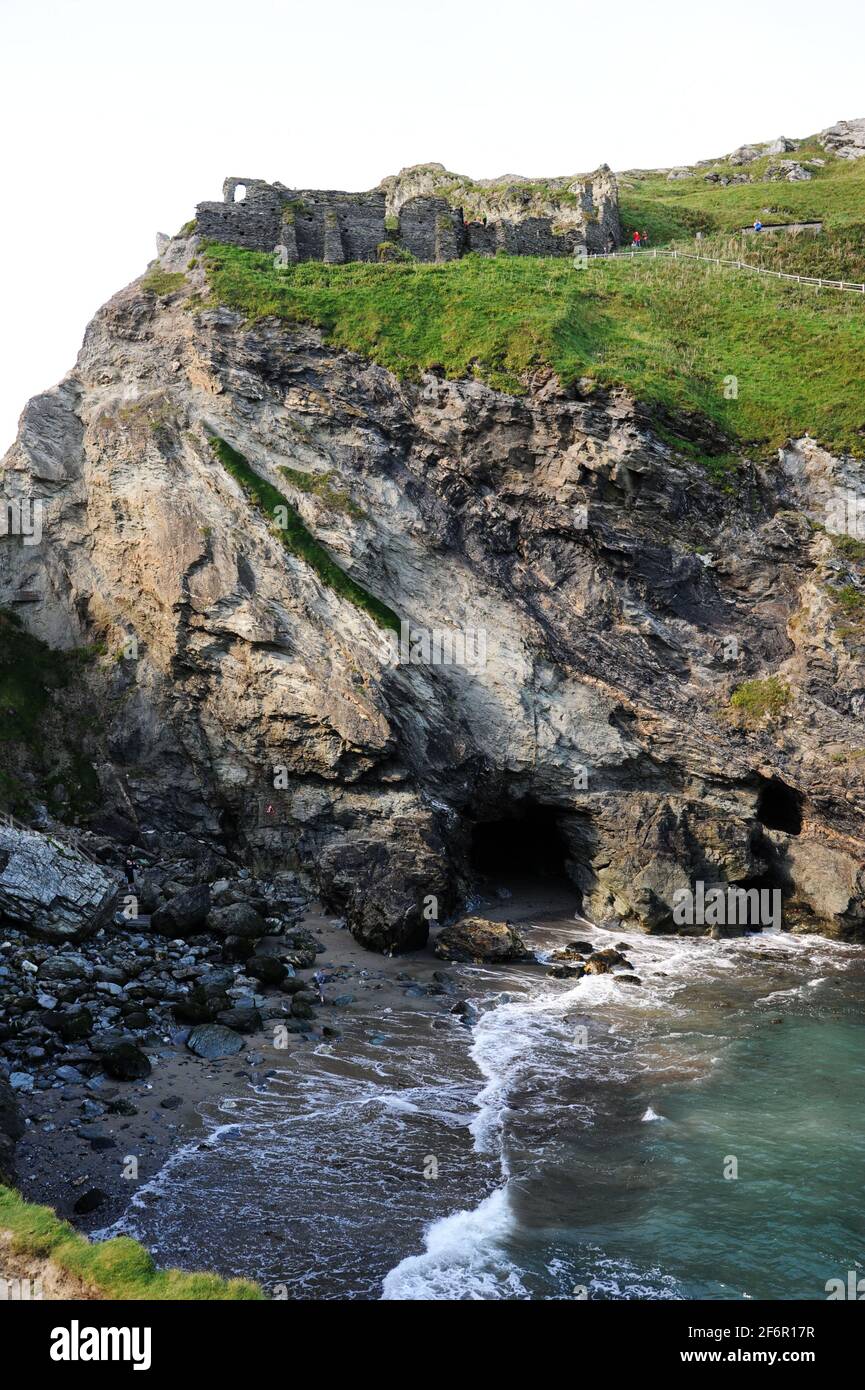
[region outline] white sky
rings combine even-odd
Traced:
[[[28,397],[57,381],[73,364],[87,322],[99,305],[142,271],[155,253],[155,232],[175,232],[203,198],[219,198],[227,174],[278,179],[290,186],[365,189],[406,164],[436,160],[477,178],[507,173],[550,175],[587,171],[604,160],[617,169],[686,163],[730,151],[743,141],[812,133],[842,118],[865,116],[865,9],[860,0],[837,0],[826,13],[807,0],[617,0],[602,7],[577,0],[302,0],[173,0],[161,5],[133,0],[0,0],[0,126],[3,155],[3,200],[0,228],[3,310],[0,344],[0,455],[14,436],[17,418]]]

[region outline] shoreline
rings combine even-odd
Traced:
[[[92,1216],[75,1216],[75,1228],[101,1239],[126,1229],[149,1247],[147,1237],[135,1229],[135,1210],[153,1227],[153,1205],[167,1200],[160,1178],[178,1159],[188,1188],[190,1155],[218,1146],[224,1124],[228,1143],[254,1163],[256,1101],[268,1102],[286,1119],[304,1086],[317,1076],[363,1090],[373,1054],[383,1101],[411,1100],[412,1050],[437,1037],[458,1040],[460,1065],[467,1073],[467,1111],[458,1124],[471,1140],[467,1160],[477,1198],[461,1203],[458,1184],[453,1205],[416,1219],[412,1231],[394,1221],[391,1260],[377,1294],[364,1289],[347,1297],[422,1298],[426,1279],[441,1279],[436,1259],[445,1254],[444,1288],[464,1241],[502,1243],[520,1233],[520,1203],[537,1199],[520,1192],[517,1212],[511,1211],[505,1129],[533,1121],[534,1087],[514,1095],[494,1050],[503,1041],[519,1062],[521,1040],[511,1022],[585,1021],[600,1040],[627,1041],[641,1018],[663,1018],[672,1037],[677,1015],[709,1008],[701,994],[712,995],[713,1029],[738,1019],[744,1033],[780,1021],[767,1011],[784,1007],[782,993],[773,998],[780,978],[817,960],[862,953],[826,939],[778,932],[718,941],[690,936],[657,936],[593,926],[574,911],[574,894],[535,884],[532,897],[498,895],[472,904],[472,910],[515,924],[539,959],[489,966],[444,964],[431,952],[435,938],[421,951],[393,958],[371,955],[352,938],[339,919],[319,911],[307,912],[298,923],[327,948],[315,961],[325,978],[325,999],[306,1035],[289,1034],[287,1049],[273,1046],[273,1017],[262,1031],[244,1038],[244,1052],[215,1063],[193,1057],[182,1042],[164,1046],[148,1081],[109,1085],[138,1106],[137,1116],[103,1116],[98,1124],[112,1144],[94,1147],[82,1138],[74,1093],[57,1106],[48,1092],[42,1108],[54,1131],[35,1120],[19,1146],[18,1184],[26,1199],[55,1205],[55,1192],[66,1198],[94,1184],[109,1194]],[[580,980],[549,980],[549,952],[568,938],[589,936],[595,946],[626,946],[645,987],[617,986],[613,974]],[[569,1076],[583,1099],[607,1094],[610,1114],[632,1110],[641,1087],[581,1071],[581,1059],[558,1054],[559,1077]],[[706,1078],[706,1053],[676,1047],[665,1060],[651,1052],[642,1060],[661,1086]],[[335,1129],[331,1181],[352,1155],[350,1131]],[[737,1008],[720,996],[737,989],[743,970],[752,994]],[[120,1159],[139,1153],[138,1182],[120,1177]],[[214,1260],[198,1260],[226,1275],[260,1276],[222,1263],[214,1250]],[[462,1000],[476,1010],[471,1028],[451,1009]],[[650,1107],[626,1121],[665,1118]],[[324,1275],[319,1297],[338,1297]],[[515,1292],[490,1296],[521,1296],[518,1272],[511,1271]],[[308,1298],[303,1278],[293,1297]],[[174,1095],[181,1101],[171,1110],[161,1103]],[[233,1144],[238,1130],[247,1127],[240,1146]],[[224,1159],[215,1154],[214,1182]],[[253,1120],[232,1118],[233,1107]],[[208,1168],[195,1166],[206,1183]],[[261,1274],[264,1289],[276,1283]],[[170,1251],[170,1264],[184,1263]]]

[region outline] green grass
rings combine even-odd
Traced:
[[[845,534],[833,534],[831,538],[834,548],[838,554],[853,562],[865,560],[865,542]]]
[[[832,596],[836,605],[845,616],[852,618],[862,618],[865,614],[865,596],[855,585],[847,584],[832,590]]]
[[[186,275],[182,272],[168,272],[156,266],[147,272],[142,281],[142,288],[144,292],[153,294],[160,297],[172,294],[182,289],[186,281]]]
[[[666,174],[649,171],[634,171],[619,176],[620,213],[625,232],[647,229],[654,245],[688,236],[698,229],[708,232],[735,232],[761,218],[763,222],[823,221],[828,229],[862,222],[865,209],[865,161],[845,161],[829,155],[812,141],[785,155],[761,158],[749,165],[732,166],[720,161],[696,172],[692,178],[668,182]],[[810,156],[826,160],[824,168],[811,167],[812,179],[802,182],[764,181],[762,177],[768,165],[787,158],[806,165]],[[705,175],[714,172],[731,176],[745,172],[754,176],[754,182],[724,186],[706,181]]]
[[[211,438],[211,447],[226,470],[240,485],[248,497],[270,521],[274,531],[288,551],[302,559],[313,568],[325,585],[367,613],[383,628],[400,631],[400,622],[396,613],[364,589],[335,563],[324,548],[312,535],[296,511],[281,492],[255,472],[244,456],[221,438]],[[285,526],[277,524],[277,508],[284,508]]]
[[[225,1279],[211,1273],[187,1273],[174,1269],[158,1270],[149,1254],[139,1243],[128,1237],[120,1237],[104,1242],[90,1242],[57,1216],[51,1208],[27,1203],[11,1188],[0,1185],[0,1229],[11,1232],[13,1250],[29,1257],[45,1258],[113,1300],[264,1300],[265,1295],[258,1285],[243,1279]]]
[[[842,280],[859,284],[865,283],[865,222],[827,230],[817,235],[809,233],[770,233],[757,236],[719,235],[705,238],[699,247],[688,246],[687,250],[695,250],[700,254],[742,260],[748,264],[793,275],[816,276],[831,280]]]
[[[739,685],[730,697],[730,704],[733,709],[739,712],[747,723],[758,723],[768,716],[775,717],[780,714],[792,698],[790,687],[777,676],[748,680]]]
[[[480,376],[498,389],[520,393],[532,368],[549,364],[567,386],[585,377],[602,385],[622,385],[656,411],[675,437],[693,439],[703,425],[712,443],[701,452],[720,456],[725,478],[735,449],[767,455],[789,439],[808,433],[834,451],[865,452],[865,401],[861,387],[865,344],[865,303],[852,295],[814,291],[737,271],[667,260],[599,261],[578,272],[567,259],[471,256],[441,265],[298,264],[276,272],[269,255],[214,243],[205,252],[213,298],[252,319],[273,316],[318,325],[332,345],[362,353],[404,378],[417,378],[423,370],[439,366],[449,378]],[[737,378],[737,398],[725,398],[725,379]]]
[[[327,506],[334,510],[341,511],[357,519],[363,518],[364,512],[352,500],[347,492],[334,486],[327,474],[310,473],[294,469],[286,465],[280,465],[278,470],[292,486],[307,494],[318,496]]]

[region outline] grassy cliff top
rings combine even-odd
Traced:
[[[225,1279],[210,1273],[188,1273],[172,1269],[158,1270],[149,1254],[139,1243],[128,1237],[119,1237],[105,1242],[90,1242],[57,1216],[51,1208],[27,1203],[11,1188],[0,1185],[0,1230],[10,1233],[12,1252],[47,1260],[109,1300],[262,1300],[265,1296],[258,1285],[243,1279]]]
[[[804,288],[741,271],[660,259],[591,262],[579,271],[566,259],[471,256],[444,264],[302,264],[275,270],[270,255],[214,243],[204,250],[213,298],[252,319],[273,316],[317,325],[333,345],[361,353],[406,378],[438,365],[451,378],[477,375],[497,388],[519,393],[531,369],[549,364],[566,385],[585,378],[604,386],[620,385],[663,414],[721,430],[733,447],[765,456],[788,440],[809,433],[833,450],[865,454],[865,296]]]

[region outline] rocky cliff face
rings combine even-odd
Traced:
[[[669,929],[674,891],[694,880],[781,887],[787,925],[863,938],[863,676],[831,596],[846,563],[822,526],[841,489],[861,494],[860,468],[801,440],[764,472],[744,464],[726,491],[663,442],[655,423],[623,394],[564,392],[552,375],[537,375],[520,399],[429,373],[420,384],[400,383],[382,368],[325,346],[318,332],[269,319],[250,327],[226,309],[188,312],[201,270],[190,270],[185,289],[161,297],[133,283],[94,318],[75,369],[59,387],[31,401],[5,465],[5,494],[44,500],[44,536],[38,546],[8,536],[0,545],[0,605],[31,593],[21,611],[31,631],[56,647],[101,642],[105,655],[89,670],[103,810],[140,826],[231,841],[262,868],[302,868],[370,947],[401,950],[423,942],[431,914],[442,918],[472,884],[474,827],[544,820],[561,834],[567,867],[590,915]],[[409,624],[398,661],[388,626],[284,543],[286,522],[257,505],[213,449],[218,438],[283,497],[354,585]],[[164,263],[184,268],[196,244],[174,241]],[[749,698],[733,709],[729,696],[746,681]]]

